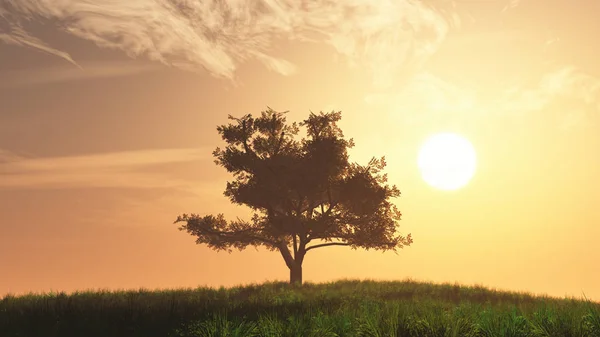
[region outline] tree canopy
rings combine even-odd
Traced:
[[[396,185],[387,185],[387,175],[382,172],[386,165],[385,157],[371,159],[365,166],[350,162],[347,151],[354,146],[353,139],[346,139],[337,124],[341,119],[341,112],[312,113],[301,123],[287,123],[286,112],[277,112],[269,108],[256,118],[249,114],[239,118],[229,116],[231,123],[217,127],[218,132],[227,144],[226,148],[217,148],[213,153],[216,163],[233,175],[233,181],[227,182],[224,194],[233,203],[250,207],[254,213],[250,220],[239,219],[227,221],[223,214],[212,215],[184,214],[177,217],[175,223],[182,223],[179,229],[195,236],[197,244],[204,244],[218,251],[223,250],[231,252],[233,248],[242,250],[249,246],[262,246],[272,251],[279,250],[290,272],[290,283],[302,283],[302,264],[305,256],[310,250],[330,246],[348,246],[354,249],[358,248],[395,251],[412,243],[411,235],[403,236],[396,233],[401,214],[391,200],[401,195]],[[306,136],[298,140],[300,128],[305,128]]]

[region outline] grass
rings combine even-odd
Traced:
[[[206,288],[154,291],[146,290],[35,294],[16,297],[8,295],[0,300],[0,333],[1,337],[20,336],[81,336],[92,337],[143,336],[200,337],[221,336],[285,336],[320,337],[347,336],[474,337],[549,336],[566,337],[573,336],[600,337],[600,304],[586,300],[536,297],[526,293],[502,292],[477,286],[471,287],[448,284],[435,284],[410,281],[386,282],[345,280],[324,284],[307,283],[299,288],[276,282],[241,287],[212,289]]]

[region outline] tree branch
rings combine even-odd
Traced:
[[[297,255],[298,250],[297,241],[297,237],[295,233],[291,236],[293,236],[293,243],[294,259],[295,259]]]
[[[279,250],[282,256],[283,257],[287,267],[291,269],[294,266],[295,262],[295,258],[293,257],[292,256],[287,246],[283,244],[277,247]]]
[[[249,137],[246,124],[246,120],[245,120],[243,121],[242,122],[242,129],[244,134],[243,143],[244,151],[245,149],[246,153],[255,157],[256,155],[252,149],[250,149],[250,148],[247,141]]]
[[[214,240],[219,240],[229,245],[234,245],[251,239],[272,247],[276,247],[280,244],[277,240],[273,240],[262,236],[259,228],[255,227],[240,229],[227,230],[222,227],[227,226],[224,218],[220,217],[208,216],[200,217],[194,214],[190,215],[185,214],[178,216],[174,223],[184,222],[185,224],[180,226],[178,230],[184,230],[202,240],[203,242],[210,243]],[[220,226],[221,224],[222,228],[215,228]],[[229,226],[233,225],[230,221]]]
[[[249,230],[231,231],[206,231],[210,233],[210,234],[215,235],[224,240],[230,240],[227,242],[233,243],[237,241],[241,241],[242,238],[247,239],[255,240],[273,247],[277,247],[278,242],[265,238],[260,236],[254,235],[254,228]]]
[[[283,142],[285,133],[286,132],[282,131],[278,142],[277,147],[274,154],[276,155],[279,154],[280,150],[281,150],[281,146]]]
[[[306,251],[307,252],[312,249],[317,248],[329,246],[350,246],[350,244],[349,243],[335,242],[330,242],[328,243],[319,244],[306,248],[305,252]]]

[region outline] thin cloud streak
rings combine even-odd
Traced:
[[[32,68],[4,72],[0,74],[4,78],[0,84],[0,88],[10,88],[44,84],[78,81],[105,78],[110,78],[127,76],[154,71],[159,69],[158,65],[148,64],[140,64],[129,62],[101,62],[84,65],[78,68],[72,67]]]
[[[31,35],[25,31],[18,25],[10,24],[8,32],[2,32],[0,29],[0,41],[5,43],[23,47],[27,47],[42,51],[61,58],[78,67],[80,67],[71,57],[68,53],[51,47],[39,39]],[[2,18],[2,14],[0,11],[0,18]]]
[[[506,114],[513,114],[524,116],[539,112],[544,112],[551,108],[558,101],[567,99],[571,103],[567,109],[560,107],[554,110],[554,117],[560,129],[566,130],[591,124],[596,121],[600,120],[600,78],[585,72],[573,66],[565,66],[545,74],[533,88],[524,86],[515,86],[507,90],[498,105],[501,113]]]
[[[586,104],[591,105],[600,111],[600,79],[577,68],[572,66],[566,66],[547,73],[540,79],[535,88],[527,88],[523,86],[515,86],[507,91],[507,96],[505,99],[507,105],[505,109],[513,109],[512,103],[516,98],[516,102],[521,102],[528,103],[524,106],[527,111],[541,110],[550,103],[552,99],[558,96],[567,96],[577,99]],[[521,110],[524,108],[517,106]]]
[[[171,188],[193,193],[198,189],[194,186],[195,182],[183,179],[174,178],[166,173],[154,173],[142,172],[138,170],[155,165],[190,162],[209,159],[210,151],[198,149],[165,149],[163,150],[148,150],[121,152],[79,156],[36,158],[25,158],[6,151],[0,150],[0,189],[24,189],[63,188],[103,188],[107,187],[120,188]]]
[[[378,93],[367,95],[364,100],[368,105],[394,107],[394,118],[398,118],[409,125],[422,123],[434,119],[440,122],[466,124],[479,121],[482,117],[517,118],[525,118],[537,112],[554,111],[557,128],[566,129],[583,126],[595,118],[600,117],[600,79],[573,66],[564,66],[545,73],[536,81],[529,85],[516,84],[488,99],[482,99],[483,93],[474,88],[459,87],[430,73],[422,72],[412,77],[401,90],[391,93]],[[554,107],[554,103],[562,99],[572,100],[574,104],[567,110]]]
[[[517,7],[521,4],[522,1],[520,0],[509,0],[507,4],[503,9],[502,12],[506,12],[511,10]]]
[[[331,0],[233,0],[229,1],[147,0],[114,1],[94,0],[4,0],[0,6],[1,18],[9,24],[9,31],[0,32],[3,41],[37,47],[73,62],[66,52],[53,49],[27,33],[24,28],[29,20],[58,22],[66,32],[93,42],[102,48],[120,49],[131,57],[144,56],[167,65],[191,71],[207,71],[217,77],[234,79],[236,67],[250,59],[257,59],[267,67],[283,75],[289,75],[295,71],[295,66],[287,60],[273,55],[271,49],[278,40],[297,40],[327,43],[354,62],[361,62],[370,70],[376,83],[387,85],[399,69],[417,65],[436,51],[446,36],[450,27],[459,21],[450,9],[439,9],[418,1],[360,0],[335,1]],[[428,1],[435,5],[445,1]]]

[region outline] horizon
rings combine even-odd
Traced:
[[[227,219],[248,218],[249,209],[232,205],[222,192],[233,177],[213,162],[212,150],[224,146],[216,127],[228,123],[227,116],[258,115],[268,107],[287,112],[288,122],[300,122],[312,112],[342,111],[340,126],[346,138],[357,143],[350,151],[350,161],[366,165],[370,158],[386,156],[389,183],[397,185],[402,195],[394,201],[403,215],[398,230],[403,235],[411,233],[415,242],[395,253],[332,246],[309,252],[304,264],[304,282],[321,283],[341,279],[403,280],[409,278],[436,283],[476,284],[506,291],[588,299],[600,302],[600,254],[594,242],[600,235],[600,181],[596,176],[600,163],[600,75],[599,52],[594,43],[600,25],[594,16],[600,2],[578,6],[566,0],[494,1],[385,1],[363,0],[296,6],[287,0],[258,4],[240,0],[231,8],[186,4],[178,0],[140,1],[132,4],[69,0],[56,4],[34,0],[8,0],[0,5],[0,265],[0,295],[93,289],[165,289],[226,286],[288,280],[288,270],[279,253],[251,247],[228,254],[195,244],[193,236],[179,231],[173,221],[182,213],[225,214]],[[426,164],[435,168],[443,148],[422,156],[425,143],[433,136],[452,133],[467,141],[474,153],[459,180],[440,183],[427,175],[418,158],[429,158]]]
[[[379,279],[350,279],[344,278],[334,279],[318,282],[304,281],[302,286],[324,286],[332,284],[348,282],[401,283],[413,283],[431,286],[459,286],[462,288],[475,289],[482,288],[493,293],[497,293],[515,295],[523,295],[538,299],[563,300],[569,301],[572,300],[600,304],[600,301],[590,299],[584,292],[579,296],[561,296],[525,291],[505,289],[493,287],[489,287],[481,284],[463,284],[456,282],[434,282],[409,278],[393,280]],[[265,280],[261,282],[252,282],[240,284],[235,284],[227,286],[219,285],[200,285],[184,287],[162,288],[148,288],[144,287],[134,288],[117,288],[77,289],[70,291],[52,290],[41,292],[27,292],[15,294],[11,293],[3,294],[2,298],[12,297],[33,296],[49,296],[63,294],[68,296],[87,293],[96,293],[145,292],[186,291],[194,291],[207,289],[212,290],[244,288],[260,287],[278,284],[289,285],[288,280]]]

